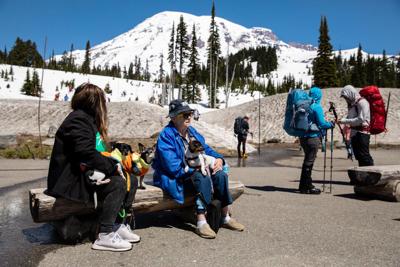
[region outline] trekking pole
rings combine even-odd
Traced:
[[[330,165],[330,188],[329,193],[332,193],[332,183],[333,167],[333,132],[334,128],[332,128],[331,131],[331,138],[330,149],[331,153],[330,160],[331,160]]]
[[[327,132],[325,132],[325,136],[323,138],[324,157],[323,175],[323,182],[322,191],[325,192],[326,173],[326,153],[327,155],[326,151],[327,137]]]
[[[344,131],[340,124],[337,124],[339,128],[341,134],[346,147],[347,153],[347,158],[352,160],[353,162],[353,151],[351,145],[352,144],[348,142],[345,137]],[[336,121],[338,120],[338,116],[336,110],[334,102],[329,102],[330,105],[329,112],[332,112],[335,118],[335,122]]]
[[[391,96],[391,92],[389,92],[387,104],[385,116],[385,125],[384,123],[385,132],[387,132],[386,126],[387,124],[387,120],[389,112],[390,100]]]

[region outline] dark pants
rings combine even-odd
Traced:
[[[99,202],[102,201],[102,208],[99,215],[100,228],[100,232],[105,233],[112,232],[114,223],[117,222],[121,223],[124,220],[118,214],[121,210],[122,207],[126,210],[130,210],[135,197],[137,186],[137,178],[131,175],[131,187],[129,192],[125,191],[127,190],[126,181],[120,176],[114,176],[110,178],[110,183],[96,187],[97,197],[98,195]]]
[[[370,135],[359,132],[357,132],[357,134],[351,138],[351,143],[355,157],[357,160],[359,164],[359,166],[373,166],[374,162],[370,154],[369,149],[370,139]]]
[[[211,180],[209,176],[203,176],[201,172],[197,171],[184,183],[185,193],[196,194],[196,209],[197,213],[204,213],[207,207],[211,202],[213,198],[217,199],[221,201],[221,206],[224,207],[229,205],[233,203],[231,195],[229,191],[228,176],[225,172],[219,171],[215,174],[211,176]],[[212,194],[212,188],[215,191]]]
[[[320,138],[318,137],[314,137],[312,138],[300,138],[300,143],[303,150],[305,154],[304,157],[300,179],[300,183],[299,188],[302,189],[310,188],[312,185],[312,171],[315,159],[316,159],[318,150],[320,143]]]
[[[237,150],[239,159],[241,157],[242,157],[243,154],[245,154],[246,150],[246,144],[247,136],[239,135],[237,136],[238,140]],[[242,147],[242,149],[243,153],[242,155],[241,152],[241,145]]]

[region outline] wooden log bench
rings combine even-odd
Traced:
[[[356,167],[349,169],[348,172],[349,177],[355,184],[354,188],[354,192],[358,195],[371,198],[375,198],[390,201],[400,202],[400,165],[385,165],[383,166],[378,166]]]
[[[359,167],[355,167],[348,169],[348,175],[350,179],[354,184],[359,185],[372,185],[377,183],[381,179],[393,176],[400,176],[400,165],[382,165],[380,166],[373,166]]]
[[[55,198],[46,194],[44,188],[43,188],[29,190],[30,210],[34,222],[47,222],[65,219],[72,215],[83,215],[95,213],[93,202],[86,205],[84,203],[76,202],[61,198]],[[135,214],[146,213],[164,210],[171,210],[189,207],[194,205],[194,196],[188,196],[186,197],[183,205],[179,205],[168,195],[159,188],[151,185],[146,185],[146,190],[137,190],[134,206],[133,207]],[[229,181],[229,190],[234,201],[244,192],[244,185],[238,181]]]

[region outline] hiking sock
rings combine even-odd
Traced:
[[[229,222],[231,218],[229,214],[228,214],[224,217],[223,218],[223,222],[224,224]]]
[[[198,220],[197,223],[197,228],[201,228],[203,225],[207,224],[207,221],[205,220]]]

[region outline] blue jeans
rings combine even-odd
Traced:
[[[196,195],[195,204],[196,202],[196,209],[197,213],[203,213],[206,211],[206,207],[210,204],[213,198],[217,199],[221,201],[221,206],[224,207],[229,205],[233,203],[231,195],[229,191],[228,175],[221,170],[216,173],[210,177],[206,176],[203,176],[201,172],[197,171],[194,173],[192,175],[184,184],[185,192],[191,193]],[[214,194],[212,193],[212,189],[214,190]]]

